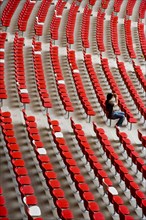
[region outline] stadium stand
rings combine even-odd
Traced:
[[[146,91],[146,45],[145,28],[146,0],[27,0],[0,0],[1,9],[0,28],[0,170],[0,220],[96,220],[146,220],[146,215]],[[105,102],[107,94],[112,92],[118,94],[118,105],[113,108],[126,114],[123,127],[116,127],[117,119],[113,120],[106,115]]]

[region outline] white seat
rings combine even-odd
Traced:
[[[118,195],[118,192],[115,187],[109,187],[108,189],[109,193],[111,193],[113,195]]]
[[[38,148],[37,151],[39,154],[43,155],[47,154],[46,150],[43,148]]]
[[[20,91],[23,95],[23,93],[28,93],[28,90],[26,89],[20,89]]]
[[[73,72],[74,73],[79,73],[79,70],[78,69],[74,69]]]
[[[65,84],[65,81],[63,80],[58,80],[58,84]]]
[[[62,132],[56,132],[54,133],[55,137],[60,138],[64,137],[63,136]]]
[[[33,217],[37,217],[41,215],[41,211],[39,207],[35,205],[36,206],[32,206],[28,208],[28,213]]]
[[[41,54],[41,51],[34,51],[34,54]]]

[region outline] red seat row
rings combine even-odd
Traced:
[[[139,206],[142,210],[142,219],[146,213],[146,196],[141,190],[139,186],[135,181],[133,177],[133,176],[130,175],[129,170],[125,167],[124,163],[120,160],[119,155],[116,153],[114,148],[112,147],[110,142],[103,128],[98,127],[96,123],[94,122],[93,121],[94,130],[96,134],[96,136],[100,143],[103,150],[107,156],[111,163],[115,168],[116,172],[119,173],[120,177],[120,182],[121,184],[122,179],[125,184],[125,191],[127,188],[129,189],[131,194],[130,199],[133,197],[136,201],[136,207]],[[126,218],[121,218],[124,219]]]
[[[94,5],[96,2],[96,0],[89,0],[89,4],[92,6],[94,6]]]
[[[146,43],[145,32],[144,27],[145,27],[144,23],[141,23],[139,19],[138,22],[138,30],[140,43],[143,55],[146,61]]]
[[[39,10],[36,17],[34,26],[35,32],[36,35],[38,36],[42,36],[43,32],[43,27],[46,17],[48,11],[51,3],[53,1],[51,0],[42,0]]]
[[[96,29],[96,40],[98,48],[98,49],[100,52],[104,52],[105,51],[104,38],[104,21],[105,13],[103,12],[99,9],[97,14]]]
[[[8,1],[2,13],[1,22],[2,20],[2,25],[6,27],[9,27],[11,20],[12,17],[20,1],[21,0],[8,0]]]
[[[58,31],[61,20],[62,15],[65,4],[66,6],[66,1],[58,0],[56,5],[55,8],[54,14],[52,18],[52,20],[50,25],[51,39],[54,40],[58,40]]]
[[[128,0],[128,2],[126,8],[126,15],[131,16],[132,15],[134,6],[136,2],[136,0]]]
[[[14,53],[15,71],[15,79],[18,91],[19,97],[20,97],[20,101],[24,106],[25,108],[25,105],[30,103],[30,100],[26,84],[25,74],[24,59],[23,53],[24,39],[23,37],[19,37],[17,32],[16,34],[15,32],[14,45]]]
[[[111,34],[112,46],[114,50],[115,55],[120,55],[121,53],[118,42],[118,26],[117,28],[118,20],[118,16],[115,16],[114,13],[112,13],[111,18],[110,24]]]
[[[123,0],[114,0],[114,11],[118,13],[119,11],[120,13],[121,5],[123,2]]]
[[[23,156],[20,150],[20,148],[15,137],[14,130],[14,128],[10,112],[0,112],[0,122],[5,143],[7,148],[11,163],[13,167],[13,170],[15,174],[21,196],[22,202],[24,203],[24,207],[29,220],[33,220],[38,217],[41,216],[41,211],[37,203],[37,199],[35,195],[34,194],[34,190],[31,184],[31,181],[27,170],[25,166],[25,161],[23,160]]]
[[[87,114],[88,117],[89,115],[89,120],[90,122],[90,117],[95,115],[95,112],[92,107],[90,103],[86,94],[80,73],[76,62],[76,58],[75,51],[73,50],[69,50],[69,48],[67,48],[67,52],[68,60],[72,73],[73,78],[76,88],[78,95],[79,98],[82,104],[86,114]]]
[[[124,22],[125,30],[126,43],[129,54],[129,56],[133,59],[137,58],[136,57],[136,54],[134,50],[132,37],[131,26],[131,20],[126,20],[125,18]]]
[[[90,18],[92,11],[88,6],[87,4],[85,8],[84,7],[82,22],[81,32],[82,44],[84,48],[88,48],[90,47],[89,38],[90,21]]]
[[[120,141],[123,146],[124,149],[127,153],[127,160],[129,156],[131,159],[131,167],[133,163],[134,164],[135,164],[137,168],[136,175],[139,170],[142,174],[142,182],[145,177],[146,180],[146,167],[145,162],[141,157],[137,151],[136,151],[134,146],[132,144],[129,138],[128,138],[126,133],[125,132],[121,132],[118,127],[116,127],[116,131],[117,135],[118,136]]]
[[[34,66],[35,74],[36,83],[37,87],[40,97],[42,104],[43,107],[47,110],[49,109],[47,108],[52,108],[52,104],[46,87],[46,81],[45,79],[43,66],[42,61],[41,52],[42,48],[41,47],[41,43],[36,41],[34,37],[33,39],[32,44],[32,50]]]
[[[103,9],[107,9],[108,5],[110,1],[111,0],[102,0],[101,2],[101,6]]]
[[[130,124],[130,126],[132,126],[132,123],[136,123],[137,121],[134,117],[130,110],[127,106],[119,88],[113,76],[111,71],[110,70],[108,62],[108,59],[106,58],[102,58],[102,55],[101,57],[101,62],[103,70],[108,82],[109,82],[110,87],[113,93],[116,93],[118,96],[118,106],[119,106],[121,110],[125,112],[125,117],[126,115],[127,120]],[[129,128],[131,129],[133,127]]]
[[[57,212],[60,218],[64,220],[73,219],[73,215],[70,209],[69,208],[69,203],[67,199],[65,198],[65,194],[61,187],[61,185],[57,178],[57,176],[56,171],[55,173],[49,157],[46,150],[43,146],[43,142],[41,140],[41,136],[40,138],[39,132],[36,121],[34,116],[28,116],[25,111],[26,110],[23,110],[23,114],[27,131],[28,133],[29,138],[34,149],[35,154],[40,166],[46,181],[46,183],[49,189],[53,199],[55,205],[57,209]]]
[[[119,70],[119,71],[124,82],[132,97],[137,107],[137,110],[142,114],[140,115],[144,117],[145,120],[146,118],[146,108],[143,101],[142,100],[133,84],[125,68],[125,66],[123,62],[119,62],[117,58],[117,63]]]
[[[87,70],[91,81],[95,92],[97,98],[102,109],[103,112],[105,109],[105,104],[106,98],[104,94],[103,90],[101,86],[96,73],[92,63],[92,58],[91,54],[88,54],[84,53],[84,59]]]
[[[77,5],[76,4],[74,0],[69,10],[68,18],[67,22],[66,31],[67,42],[70,44],[74,44],[74,31],[76,19],[78,8],[79,10],[79,6]]]
[[[138,137],[142,144],[145,149],[146,147],[146,135],[144,135],[144,133],[139,129],[137,130],[138,134]]]
[[[48,120],[48,122],[50,126],[51,131],[53,136],[54,142],[55,143],[65,165],[65,166],[67,169],[72,180],[71,186],[73,182],[74,183],[77,190],[78,191],[81,198],[81,200],[77,202],[83,202],[84,206],[85,206],[85,210],[87,210],[91,219],[95,220],[99,219],[104,220],[104,217],[102,213],[100,212],[98,204],[95,201],[94,196],[91,192],[88,185],[85,181],[84,177],[81,173],[81,172],[74,159],[68,147],[61,131],[61,129],[57,120],[51,120],[50,116],[48,115],[47,114]]]
[[[25,32],[27,27],[28,20],[30,16],[34,6],[36,2],[36,1],[27,0],[24,5],[20,13],[18,20],[18,29],[23,32]]]
[[[140,4],[139,11],[139,17],[140,19],[144,19],[145,17],[145,7],[146,1],[144,0],[142,0]]]
[[[74,122],[72,118],[70,118],[71,122],[71,125],[77,140],[83,154],[91,167],[93,170],[96,178],[97,176],[99,183],[99,185],[102,185],[105,192],[108,196],[109,202],[113,204],[116,213],[117,212],[119,215],[120,219],[122,219],[123,215],[125,218],[126,214],[128,217],[130,212],[126,206],[124,206],[124,202],[123,200],[118,193],[118,192],[115,187],[114,187],[112,182],[108,176],[106,172],[103,168],[101,164],[98,160],[87,139],[81,125]],[[93,122],[94,128],[96,131],[96,126]]]
[[[5,76],[4,78],[5,73],[4,75],[5,69],[5,43],[7,35],[7,33],[5,32],[1,32],[0,35],[0,96],[1,106],[3,103],[2,104],[3,100],[3,99],[7,99],[7,94],[5,84]]]
[[[137,66],[134,60],[132,61],[135,72],[136,75],[138,80],[142,86],[145,92],[146,92],[146,80],[144,76],[144,73],[143,73],[141,68],[138,64]]]
[[[52,63],[53,71],[54,69],[54,74],[55,78],[58,91],[60,97],[65,110],[69,115],[69,112],[73,112],[74,110],[74,109],[72,105],[71,101],[67,92],[67,90],[63,74],[61,68],[59,58],[59,47],[57,46],[52,45],[52,41],[50,44],[50,54]]]

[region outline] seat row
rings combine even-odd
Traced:
[[[134,6],[135,6],[136,0],[128,0],[128,2],[126,8],[126,15],[131,16],[132,15]]]
[[[104,112],[105,108],[105,104],[106,98],[102,88],[98,79],[98,77],[93,66],[92,62],[92,58],[91,54],[88,54],[84,53],[84,59],[87,70],[88,73],[94,89],[95,93],[101,107],[103,112]]]
[[[110,24],[111,34],[112,46],[114,50],[115,55],[120,55],[121,53],[118,42],[118,26],[117,28],[118,22],[118,16],[115,16],[114,13],[112,13],[111,18]]]
[[[2,32],[1,34],[0,32],[0,101],[2,106],[3,102],[3,99],[7,99],[7,93],[5,83],[5,73],[4,75],[5,69],[5,41],[6,43],[7,34],[6,32]]]
[[[98,48],[98,49],[100,52],[104,52],[105,51],[104,38],[104,22],[105,12],[103,12],[99,9],[97,14],[96,29],[96,40]]]
[[[84,176],[82,175],[80,170],[76,162],[73,157],[73,156],[68,147],[61,131],[61,129],[57,120],[51,120],[50,116],[48,114],[47,116],[49,125],[53,136],[54,142],[55,143],[58,150],[59,151],[66,168],[71,178],[71,187],[74,183],[76,194],[79,192],[79,196],[78,200],[79,204],[83,204],[85,208],[86,209],[82,211],[84,212],[85,210],[88,211],[89,215],[92,220],[96,220],[99,219],[103,220],[105,219],[103,214],[100,212],[98,204],[95,201],[94,196],[91,192],[88,185],[85,181]]]
[[[133,198],[131,197],[135,198],[136,202],[136,207],[139,206],[142,210],[142,219],[146,213],[146,196],[141,190],[139,186],[135,181],[132,175],[129,174],[129,170],[125,167],[124,163],[120,160],[119,156],[115,151],[115,150],[112,146],[103,128],[98,127],[96,123],[94,122],[93,121],[93,125],[96,136],[100,143],[102,148],[106,155],[109,160],[110,160],[111,164],[112,165],[113,165],[117,173],[119,173],[120,177],[120,182],[119,182],[120,184],[122,180],[123,181],[125,185],[125,192],[128,188],[129,190],[131,195],[130,196],[130,200]]]
[[[102,58],[102,55],[101,58],[101,62],[103,70],[108,82],[109,82],[110,87],[113,93],[116,93],[118,96],[118,106],[119,106],[121,110],[125,112],[125,117],[126,115],[127,120],[130,124],[130,130],[132,127],[132,123],[136,123],[137,120],[134,117],[130,110],[127,106],[123,97],[115,80],[111,72],[109,67],[108,60],[107,58]]]
[[[16,31],[13,44],[14,52],[14,56],[15,74],[15,79],[17,88],[20,101],[24,106],[25,108],[25,105],[30,103],[30,100],[26,84],[25,73],[24,58],[23,53],[24,39],[23,37],[19,37],[18,33]]]
[[[94,6],[94,5],[96,2],[96,0],[89,0],[89,4],[92,6]]]
[[[21,0],[8,0],[8,1],[2,13],[1,22],[2,20],[2,25],[6,27],[9,27],[10,25],[11,19],[20,1]]]
[[[52,108],[52,105],[49,94],[48,93],[46,85],[46,81],[45,79],[43,66],[41,54],[42,47],[41,46],[41,42],[37,42],[34,37],[32,43],[32,53],[34,66],[35,74],[36,83],[38,91],[42,104],[42,105],[48,112],[48,108]]]
[[[54,72],[54,73],[56,84],[58,91],[60,97],[65,110],[68,114],[69,114],[69,113],[74,111],[74,109],[72,105],[71,101],[67,92],[67,90],[64,78],[60,64],[59,55],[59,47],[52,44],[52,42],[50,42],[50,53],[52,65]]]
[[[86,93],[82,80],[80,71],[79,70],[77,65],[76,60],[75,50],[70,50],[72,49],[67,48],[67,55],[69,64],[71,69],[72,75],[74,81],[78,96],[82,104],[84,109],[87,116],[89,116],[89,122],[90,120],[92,118],[90,117],[95,115],[95,112],[92,107],[90,102],[89,101],[87,96]]]
[[[112,182],[108,176],[106,172],[103,168],[101,163],[99,162],[97,157],[96,157],[94,152],[91,147],[80,124],[76,124],[72,118],[70,118],[71,122],[71,124],[74,134],[75,135],[84,157],[85,157],[89,164],[89,165],[91,168],[90,172],[91,172],[92,168],[96,178],[98,179],[99,185],[103,186],[104,194],[105,196],[105,192],[108,196],[109,203],[113,204],[115,212],[119,214],[120,219],[125,219],[125,217],[129,216],[130,213],[128,209],[124,204],[124,202],[123,200],[118,193],[118,192],[115,187],[114,187]],[[94,123],[94,129],[96,127]],[[133,219],[132,217],[131,215],[131,219]]]
[[[129,54],[129,55],[132,59],[136,59],[136,54],[134,50],[132,37],[131,28],[131,20],[126,20],[125,18],[124,22],[125,32],[126,43]]]
[[[146,80],[144,76],[144,73],[143,73],[141,68],[140,65],[136,65],[135,61],[134,60],[132,61],[135,72],[136,75],[138,80],[142,87],[145,92],[146,92]]]
[[[121,132],[119,128],[117,126],[116,128],[116,132],[120,142],[122,145],[124,149],[127,153],[127,160],[129,156],[131,159],[131,167],[133,163],[134,164],[135,164],[137,168],[136,175],[138,171],[140,171],[142,175],[142,183],[145,177],[146,180],[146,167],[145,162],[141,157],[137,151],[136,151],[134,146],[132,144],[129,138],[128,138],[126,133],[125,132]]]
[[[35,35],[40,36],[42,36],[43,32],[43,28],[44,24],[47,14],[48,11],[51,3],[53,1],[51,0],[43,0],[41,3],[41,4],[36,17],[34,26],[35,34]]]
[[[52,20],[50,26],[51,39],[54,40],[58,40],[59,25],[60,25],[62,15],[64,8],[66,4],[66,1],[59,0],[58,2],[57,0],[57,3],[55,7],[54,16],[53,14]]]
[[[145,27],[144,23],[141,23],[139,19],[138,22],[138,30],[140,43],[143,55],[146,61],[146,45],[145,47],[146,43],[145,36],[145,31],[144,27]]]
[[[101,6],[103,9],[107,9],[107,8],[109,4],[110,0],[105,0],[107,1],[103,0],[101,2]]]
[[[73,3],[72,3],[69,11],[67,23],[66,30],[66,36],[68,44],[74,44],[74,32],[76,20],[77,14],[79,8],[78,4],[77,6],[74,0]]]
[[[0,220],[9,220],[8,215],[8,211],[6,207],[6,203],[5,198],[3,194],[3,190],[1,186],[0,187]]]
[[[123,2],[123,0],[114,0],[114,12],[118,13],[119,11],[120,13],[121,5]]]
[[[35,220],[36,218],[41,216],[41,211],[37,203],[37,199],[34,193],[34,190],[31,184],[31,182],[30,178],[28,174],[28,170],[26,168],[22,153],[21,153],[19,145],[17,143],[17,139],[15,138],[13,122],[12,123],[11,113],[9,112],[0,112],[0,120],[2,131],[3,137],[6,144],[6,145],[10,159],[10,161],[13,167],[13,170],[15,174],[16,180],[18,184],[19,189],[21,196],[22,201],[24,204],[25,210],[29,220]]]
[[[43,143],[39,134],[39,132],[36,121],[34,116],[29,116],[27,115],[25,110],[23,110],[23,114],[25,122],[27,133],[28,131],[28,136],[34,149],[35,154],[38,161],[43,174],[45,178],[46,183],[51,194],[56,208],[57,208],[58,217],[64,220],[68,220],[73,219],[73,215],[70,209],[69,208],[69,203],[67,199],[65,198],[65,194],[63,190],[59,181],[58,182],[56,171],[55,173],[49,157],[47,154],[47,152],[43,145]]]
[[[142,144],[145,149],[146,147],[146,135],[144,135],[144,133],[139,129],[137,130],[138,134],[138,137]]]
[[[90,18],[92,11],[88,6],[87,4],[86,7],[85,6],[83,14],[82,23],[81,32],[82,44],[84,48],[88,48],[90,47],[89,38],[90,21]]]
[[[23,32],[25,32],[27,27],[28,20],[35,5],[36,1],[27,0],[24,4],[24,5],[19,15],[18,22],[18,29]]]
[[[141,116],[143,116],[145,120],[146,118],[146,109],[144,103],[138,93],[131,80],[126,70],[125,66],[123,62],[119,62],[117,58],[117,64],[119,69],[119,73],[120,73],[123,80],[125,84],[125,85],[130,93],[133,99],[135,104],[136,104],[137,108],[137,109],[141,114]]]
[[[145,2],[146,4],[145,0],[142,0],[140,4],[139,11],[139,19],[144,19],[145,15]]]

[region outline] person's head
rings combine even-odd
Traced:
[[[107,99],[108,101],[112,99],[113,95],[112,93],[108,93],[107,95]]]

